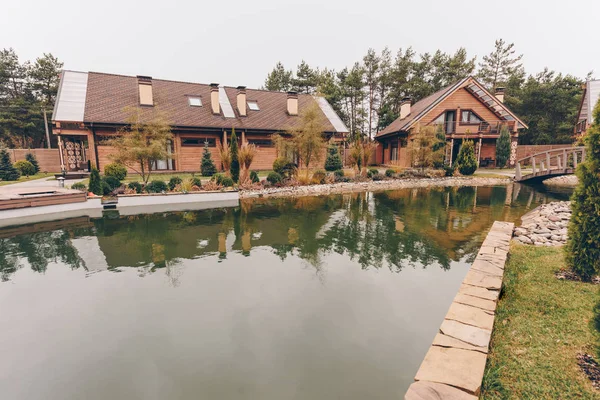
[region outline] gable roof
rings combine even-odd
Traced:
[[[578,121],[587,120],[589,125],[593,123],[593,110],[596,105],[600,99],[600,80],[591,80],[586,82],[582,99],[579,112]]]
[[[521,128],[527,128],[527,125],[512,113],[503,103],[499,101],[482,85],[473,77],[466,77],[422,99],[411,106],[411,111],[404,119],[398,118],[387,127],[378,133],[375,137],[379,137],[398,132],[407,131],[422,119],[430,111],[437,105],[452,94],[457,90],[464,87],[469,90],[473,96],[477,97],[480,101],[503,119],[517,121]]]
[[[258,130],[281,131],[289,129],[300,122],[300,116],[290,116],[287,111],[287,93],[263,90],[247,89],[246,94],[247,101],[256,101],[261,109],[257,111],[247,109],[247,117],[241,117],[237,109],[237,88],[220,86],[219,91],[220,114],[216,115],[211,112],[211,85],[158,79],[152,79],[153,96],[155,105],[168,116],[172,125],[178,127],[190,127],[228,129],[232,128]],[[138,77],[94,72],[85,73],[65,70],[62,75],[56,107],[58,112],[54,114],[53,120],[62,121],[109,124],[126,124],[129,116],[128,108],[139,106]],[[345,133],[349,131],[325,99],[305,94],[298,94],[298,108],[300,112],[313,104],[318,105],[322,113],[321,121],[326,132]],[[70,114],[61,111],[67,108],[68,97],[66,89],[75,74],[86,76],[86,83],[83,96],[79,93],[78,102],[78,109],[83,109],[84,113]],[[187,101],[190,96],[202,98],[202,107],[191,107]]]

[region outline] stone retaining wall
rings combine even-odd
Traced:
[[[448,399],[475,400],[480,393],[495,316],[495,311],[502,283],[505,262],[507,257],[514,223],[496,221],[484,241],[452,304],[440,328],[415,377],[415,382],[409,388],[405,396],[405,400]]]

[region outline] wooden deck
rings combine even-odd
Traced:
[[[63,188],[47,187],[11,188],[6,186],[0,193],[0,210],[6,210],[33,207],[56,205],[83,202],[87,201],[86,193],[81,191]]]

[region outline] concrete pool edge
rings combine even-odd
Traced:
[[[415,376],[415,381],[409,388],[405,396],[405,400],[428,399],[477,399],[481,388],[495,316],[495,311],[502,283],[505,264],[508,254],[514,223],[495,221],[492,226],[448,311],[432,344]]]

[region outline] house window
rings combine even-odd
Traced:
[[[393,143],[391,146],[391,151],[390,160],[393,161],[397,161],[398,159],[398,145],[397,143]]]
[[[202,107],[202,101],[200,97],[188,97],[188,102],[190,106],[197,107]]]
[[[272,147],[273,145],[271,140],[267,139],[249,139],[247,143],[252,144],[258,147]]]
[[[461,112],[461,123],[466,124],[478,124],[482,122],[482,119],[477,116],[473,111],[469,110],[466,110]]]
[[[216,145],[216,139],[214,138],[182,138],[181,141],[181,145],[185,147],[199,147],[204,146],[205,142],[208,142],[208,147],[215,147]]]
[[[251,110],[255,111],[259,111],[260,109],[258,104],[257,101],[247,101],[248,108]]]
[[[154,161],[151,165],[152,166],[152,170],[174,170],[174,163],[172,158],[168,157],[167,159]],[[168,154],[171,155],[173,152],[173,143],[169,142],[166,149]]]

